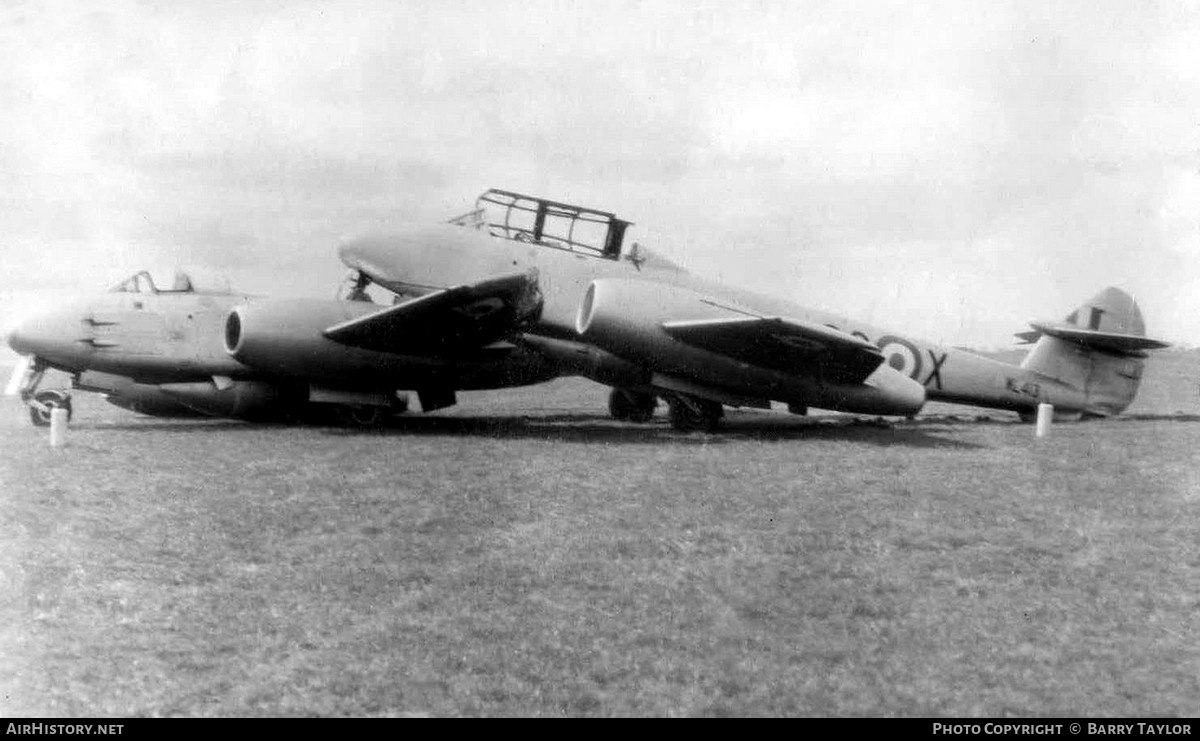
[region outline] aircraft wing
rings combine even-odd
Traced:
[[[816,376],[832,382],[847,383],[861,383],[883,363],[883,356],[875,345],[852,335],[822,325],[778,317],[738,317],[717,319],[664,322],[663,329],[679,341],[753,365],[790,374]]]
[[[439,290],[404,303],[334,325],[323,331],[324,336],[342,344],[377,351],[411,355],[451,355],[480,348],[508,334],[540,311],[542,303],[536,270],[483,280],[478,283]]]

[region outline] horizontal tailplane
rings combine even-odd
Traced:
[[[1018,335],[1024,338],[1028,335],[1049,335],[1088,348],[1120,354],[1144,356],[1144,351],[1169,347],[1167,343],[1140,335],[1111,332],[1105,332],[1083,329],[1064,323],[1032,322],[1031,326],[1037,331]]]

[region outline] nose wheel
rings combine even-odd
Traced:
[[[71,396],[67,391],[49,390],[36,393],[28,402],[30,418],[33,424],[38,427],[45,427],[51,425],[51,415],[54,409],[61,408],[67,410],[67,418],[69,423],[72,415],[72,405]]]
[[[68,422],[72,415],[72,403],[70,393],[64,390],[37,391],[47,369],[47,365],[37,356],[22,356],[21,362],[15,370],[5,391],[6,395],[18,394],[27,406],[32,424],[38,427],[45,427],[51,425],[51,416],[54,409],[66,409]]]

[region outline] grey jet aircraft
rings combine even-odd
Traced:
[[[352,317],[322,331],[326,339],[365,351],[421,355],[440,342],[440,351],[464,352],[502,338],[545,355],[564,373],[576,373],[611,386],[610,411],[617,419],[649,420],[659,397],[667,400],[672,426],[682,430],[715,428],[726,405],[764,408],[778,401],[797,414],[811,407],[872,415],[914,416],[929,399],[1013,411],[1030,419],[1041,402],[1053,404],[1058,418],[1118,415],[1135,398],[1147,351],[1167,345],[1146,337],[1142,314],[1131,296],[1117,288],[1106,288],[1060,321],[1032,322],[1032,331],[1017,335],[1034,346],[1019,366],[909,337],[901,333],[696,277],[624,238],[630,223],[608,212],[493,188],[480,195],[472,212],[431,227],[361,236],[341,244],[340,259],[362,279],[420,299]],[[491,292],[489,306],[456,300],[455,294],[506,284],[507,295]]]
[[[447,336],[456,332],[453,319],[439,323],[440,334],[409,356],[351,346],[325,338],[322,331],[381,309],[372,299],[388,302],[405,300],[357,279],[339,300],[262,298],[218,288],[196,286],[186,274],[179,274],[170,289],[158,288],[149,273],[142,270],[105,293],[32,317],[18,325],[7,341],[23,357],[6,391],[22,396],[35,425],[48,425],[52,408],[72,408],[68,389],[38,389],[48,368],[70,373],[72,389],[102,393],[113,405],[150,415],[173,417],[201,415],[253,420],[291,420],[334,415],[346,424],[374,425],[407,408],[407,391],[416,391],[424,411],[454,404],[456,390],[494,388],[535,383],[554,377],[559,370],[543,353],[507,342],[473,342],[468,349],[440,352]],[[494,281],[448,293],[464,336],[487,324],[486,315],[506,322],[505,311],[493,311],[498,303],[522,312],[524,283]],[[438,309],[439,303],[424,301],[425,309]]]

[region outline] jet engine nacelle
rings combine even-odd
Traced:
[[[82,371],[74,380],[72,387],[81,390],[101,393],[108,403],[118,407],[149,416],[178,418],[199,417],[206,415],[181,403],[161,390],[157,384],[138,383],[127,377],[90,370]]]
[[[652,370],[655,376],[701,384],[713,390],[712,398],[722,400],[719,392],[727,392],[729,398],[763,399],[856,413],[904,416],[914,414],[925,404],[924,386],[882,363],[862,384],[830,383],[810,375],[795,375],[757,366],[677,340],[661,326],[666,322],[676,320],[726,319],[744,314],[739,310],[690,289],[649,281],[622,279],[594,280],[587,290],[577,313],[576,330],[582,339],[614,355]],[[656,378],[656,385],[667,385]]]
[[[433,364],[425,359],[350,347],[326,338],[321,332],[334,325],[381,309],[372,303],[298,299],[256,300],[236,307],[227,316],[225,327],[225,350],[236,360],[255,369],[285,376],[332,380],[354,379],[357,384],[394,380],[396,374]]]
[[[651,373],[644,367],[622,359],[597,347],[583,343],[533,335],[524,335],[521,341],[550,358],[561,368],[607,385],[625,388],[643,388],[651,383]]]
[[[184,405],[199,412],[213,416],[251,420],[284,419],[299,415],[308,399],[307,386],[280,384],[258,381],[226,380],[220,384],[210,381],[160,384],[159,388],[166,395]]]

